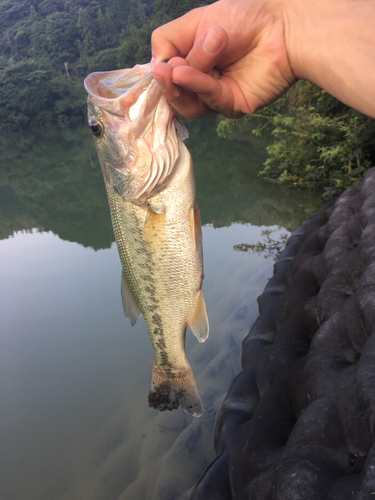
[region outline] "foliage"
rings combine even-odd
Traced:
[[[169,21],[177,18],[181,16],[192,9],[200,7],[204,5],[211,4],[216,0],[203,1],[205,0],[157,0],[155,7],[155,14],[154,18],[159,24],[159,25]]]
[[[248,134],[252,133],[258,136],[267,129],[272,131],[273,143],[267,147],[268,159],[259,175],[264,178],[276,180],[280,185],[312,188],[323,186],[325,198],[335,196],[348,187],[357,183],[374,160],[375,154],[373,139],[375,131],[375,121],[339,102],[323,90],[309,82],[300,82],[274,104],[263,110],[245,118],[241,126]],[[235,128],[233,121],[225,119],[219,123],[217,131],[222,136],[229,136]]]
[[[119,67],[131,67],[137,64],[142,64],[147,63],[150,59],[150,43],[152,30],[149,25],[139,28],[133,25],[129,25],[126,29],[122,31],[120,39],[121,43],[118,49],[118,63]]]
[[[28,128],[31,124],[41,126],[53,123],[63,126],[83,119],[85,115],[85,92],[82,85],[83,78],[92,71],[103,71],[133,66],[137,63],[147,63],[150,59],[150,44],[152,31],[161,24],[181,15],[190,9],[205,4],[199,0],[13,0],[1,0],[0,5],[0,103],[2,110],[3,127],[11,131]],[[67,63],[69,70],[69,79],[65,67]]]
[[[0,74],[0,92],[3,116],[3,122],[9,132],[31,127],[42,126],[51,121],[63,126],[70,122],[80,119],[84,111],[86,99],[79,82],[55,75],[46,62],[39,61],[39,63],[31,59],[10,63]]]

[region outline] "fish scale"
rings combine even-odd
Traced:
[[[173,278],[167,281],[161,280],[156,281],[152,276],[155,266],[153,255],[143,235],[143,227],[147,212],[146,208],[124,202],[108,185],[106,192],[110,192],[109,199],[113,227],[123,268],[128,280],[132,285],[141,310],[145,311],[145,320],[150,333],[151,339],[155,347],[155,362],[169,372],[181,362],[181,351],[183,347],[181,343],[181,335],[175,335],[169,333],[169,349],[167,353],[164,335],[166,330],[162,318],[158,313],[160,307],[156,301],[169,300],[167,287],[174,289],[173,282],[181,271],[174,263],[170,268],[170,273]],[[147,274],[141,273],[137,276],[134,272],[134,262],[143,269],[147,269]],[[172,323],[178,323],[180,318],[176,317],[169,327],[175,330],[176,326]],[[165,258],[165,251],[160,252],[160,259]],[[172,356],[174,360],[174,366],[169,361]],[[174,242],[173,238],[168,241]],[[174,243],[170,246],[175,247]]]
[[[86,78],[85,85],[89,94],[88,107],[89,123],[92,129],[106,187],[114,232],[123,269],[122,284],[122,296],[125,313],[133,325],[143,313],[153,347],[154,357],[149,396],[149,405],[160,410],[170,410],[180,407],[193,416],[202,414],[202,405],[196,383],[185,353],[186,328],[188,324],[201,343],[208,337],[208,320],[202,291],[203,267],[202,238],[191,156],[175,130],[179,129],[186,136],[183,126],[176,121],[175,114],[144,65],[132,69],[105,73],[95,73]],[[126,83],[128,76],[134,84],[129,87]],[[119,80],[126,90],[120,93]],[[112,80],[117,91],[110,90]],[[147,104],[137,107],[138,100]],[[148,116],[140,116],[145,108]],[[152,120],[151,125],[144,120]]]

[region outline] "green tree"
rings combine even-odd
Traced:
[[[130,25],[121,33],[121,43],[118,50],[118,63],[119,67],[127,68],[135,65],[149,62],[151,55],[151,48],[150,46],[152,29],[149,24],[139,29],[132,25]]]
[[[109,70],[131,66],[149,61],[151,32],[159,25],[204,2],[197,0],[161,0],[157,2],[153,0],[0,0],[0,86],[2,93],[0,100],[3,112],[2,121],[11,129],[28,128],[31,123],[40,125],[51,122],[63,125],[85,114],[82,104],[82,78],[92,71]],[[64,62],[69,64],[70,79],[66,77]]]
[[[312,83],[301,81],[274,104],[250,116],[245,117],[241,123],[242,133],[258,135],[266,129],[270,130],[274,141],[267,148],[268,157],[259,175],[264,178],[270,178],[285,186],[305,187],[310,188],[323,187],[325,198],[336,196],[346,188],[359,182],[365,172],[375,159],[375,150],[373,139],[375,132],[375,121],[346,106]],[[218,126],[219,135],[226,136],[238,128],[233,121],[224,118]]]
[[[212,3],[216,0],[201,1],[203,0],[157,0],[155,4],[154,13],[154,19],[159,23],[164,22],[165,18],[171,20],[181,16],[190,10],[194,8],[200,7]]]
[[[109,8],[106,8],[104,15],[101,9],[98,10],[98,16],[97,20],[98,28],[98,34],[99,38],[98,42],[98,46],[102,49],[113,47],[119,43],[119,36],[113,16]]]
[[[141,0],[129,0],[129,9],[127,21],[127,25],[131,25],[136,26],[138,29],[147,24],[148,20],[146,13],[146,8],[145,4],[143,4]]]
[[[93,27],[92,24],[91,19],[87,10],[88,9],[79,8],[78,18],[77,25],[78,30],[79,38],[76,43],[80,54],[80,57],[83,58],[89,57],[95,53],[96,45]]]
[[[47,16],[53,14],[57,12],[62,12],[64,9],[64,1],[62,0],[44,0],[38,4],[38,12],[43,16]]]
[[[108,0],[107,8],[110,14],[116,25],[117,32],[121,33],[121,30],[125,29],[128,23],[127,23],[129,7],[128,2],[124,2],[123,0]]]
[[[33,58],[41,58],[46,56],[48,52],[46,40],[46,21],[36,11],[33,5],[30,8],[30,15],[29,19],[30,23],[30,37],[29,56]]]

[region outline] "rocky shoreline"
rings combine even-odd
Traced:
[[[291,236],[274,269],[274,274],[258,301],[260,314],[242,344],[242,370],[233,382],[220,409],[215,426],[215,448],[217,457],[204,472],[190,495],[189,500],[276,500],[346,499],[365,500],[375,498],[375,422],[375,167],[366,174],[361,183],[345,191],[338,199],[323,206],[313,218],[304,222]]]

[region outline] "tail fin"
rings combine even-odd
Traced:
[[[203,408],[196,382],[192,370],[188,364],[181,372],[173,374],[169,374],[164,371],[162,367],[153,363],[150,391],[148,398],[150,408],[157,409],[161,411],[170,411],[182,407],[185,412],[193,416],[198,417],[203,413]]]

